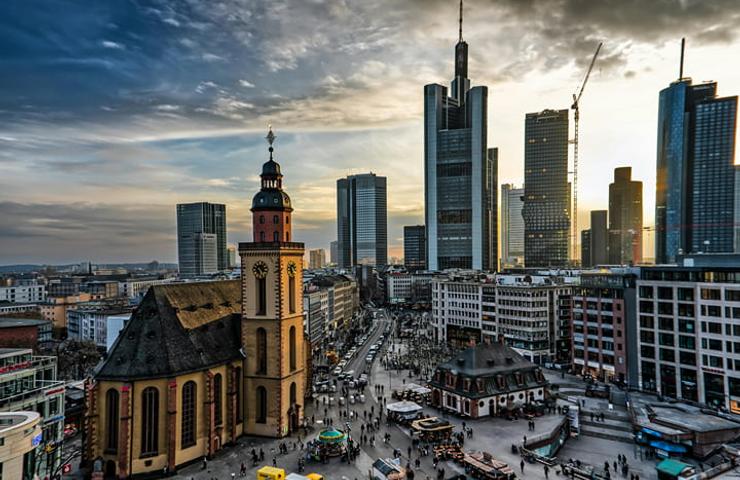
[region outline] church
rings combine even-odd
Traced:
[[[302,272],[304,244],[291,241],[291,200],[283,189],[281,167],[273,158],[275,136],[270,128],[268,135],[270,159],[262,166],[261,189],[252,199],[253,242],[239,244],[241,280],[183,283],[152,286],[87,386],[83,460],[95,478],[129,478],[164,472],[175,472],[180,467],[212,456],[244,435],[283,437],[297,430],[303,422],[303,404],[310,375],[307,357],[310,353],[303,331],[302,295]]]

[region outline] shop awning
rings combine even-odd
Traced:
[[[670,459],[665,459],[656,466],[657,470],[673,477],[677,477],[687,468],[691,468],[691,465],[676,460]]]
[[[663,450],[667,452],[676,453],[684,453],[688,450],[685,446],[677,444],[670,443],[662,441],[650,441],[650,446]]]

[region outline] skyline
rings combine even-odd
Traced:
[[[402,226],[423,223],[423,85],[450,82],[457,29],[457,2],[409,2],[402,5],[380,0],[372,2],[332,2],[293,5],[223,2],[208,10],[195,2],[134,2],[85,8],[85,2],[60,2],[42,12],[19,2],[0,5],[0,63],[13,74],[0,77],[0,205],[0,264],[177,260],[175,204],[202,201],[227,204],[229,244],[250,239],[249,200],[258,187],[258,167],[268,158],[263,138],[266,125],[273,122],[278,138],[275,151],[297,211],[296,234],[310,248],[327,248],[335,233],[335,179],[354,173],[372,172],[388,177],[389,256],[397,256],[403,245]],[[588,211],[606,208],[613,167],[632,166],[634,179],[644,182],[644,225],[653,225],[658,92],[678,77],[680,36],[687,36],[685,73],[696,81],[717,80],[720,97],[739,93],[740,70],[721,61],[740,51],[740,43],[732,27],[740,17],[731,2],[621,2],[618,17],[608,8],[609,3],[581,5],[579,1],[469,2],[465,3],[464,37],[470,46],[469,77],[478,85],[489,85],[489,147],[499,147],[499,183],[523,184],[524,114],[550,108],[567,108],[597,43],[605,44],[581,104],[581,176],[579,228],[588,228]],[[551,11],[558,12],[546,27],[537,22]]]

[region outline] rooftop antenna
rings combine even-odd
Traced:
[[[684,63],[685,42],[685,37],[681,39],[681,46],[680,63],[680,67],[679,80],[683,79]]]
[[[462,33],[463,15],[463,0],[460,0],[459,11],[459,42],[463,41]]]

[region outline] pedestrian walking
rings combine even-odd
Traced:
[[[520,462],[520,467],[522,474],[524,470],[524,467],[525,463],[523,459]]]
[[[549,477],[549,467],[546,465],[544,465],[544,474],[546,479],[550,478]]]

